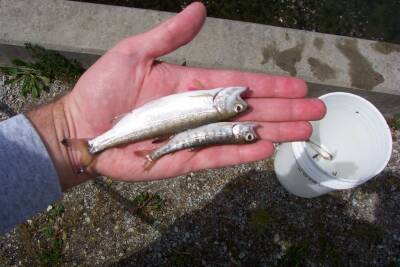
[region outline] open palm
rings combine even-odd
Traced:
[[[171,52],[192,40],[202,27],[206,15],[204,6],[200,3],[194,3],[174,17],[148,32],[125,39],[120,42],[97,61],[81,78],[71,93],[65,97],[65,106],[71,138],[92,138],[111,128],[113,118],[140,106],[149,101],[163,96],[196,88],[201,84],[205,88],[239,85],[248,86],[251,91],[246,97],[251,109],[237,120],[257,121],[261,126],[257,131],[262,139],[254,144],[244,145],[228,145],[208,148],[195,152],[183,151],[161,158],[149,172],[143,170],[144,159],[135,156],[134,151],[154,148],[159,145],[146,141],[109,149],[99,155],[91,171],[118,179],[134,181],[165,178],[205,168],[214,168],[262,159],[272,155],[274,148],[272,142],[304,140],[310,136],[312,129],[307,121],[323,118],[325,108],[321,101],[314,99],[301,99],[308,91],[303,81],[292,78],[225,70],[213,70],[187,67],[155,61],[156,58]]]

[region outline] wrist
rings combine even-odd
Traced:
[[[50,156],[57,171],[62,190],[64,191],[74,186],[84,182],[91,178],[91,174],[83,173],[79,174],[80,165],[79,164],[79,156],[77,152],[67,148],[62,145],[61,142],[64,138],[75,138],[74,130],[71,123],[69,123],[69,117],[65,108],[65,96],[57,101],[41,107],[26,114],[27,117],[31,122],[40,136]]]

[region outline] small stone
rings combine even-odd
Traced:
[[[243,252],[242,251],[239,255],[239,259],[243,259],[245,257],[245,253]]]
[[[90,221],[91,221],[89,217],[86,217],[85,220],[86,223],[90,223]]]

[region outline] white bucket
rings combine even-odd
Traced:
[[[279,181],[288,191],[298,196],[309,198],[319,196],[334,190],[349,189],[364,183],[378,174],[385,168],[391,156],[392,146],[391,131],[385,119],[375,106],[363,98],[349,93],[336,92],[324,95],[320,97],[327,107],[327,113],[323,120],[312,122],[313,133],[310,139],[321,147],[332,156],[332,159],[324,158],[310,142],[297,142],[281,144],[277,152],[274,163],[275,171]]]

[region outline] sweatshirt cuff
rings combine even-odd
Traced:
[[[17,224],[21,223],[35,214],[47,208],[48,205],[60,199],[62,195],[58,174],[45,146],[40,137],[30,122],[24,115],[21,114],[0,123],[0,234],[7,232]]]

